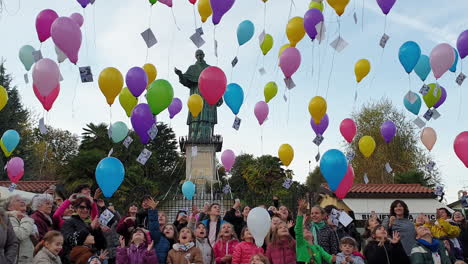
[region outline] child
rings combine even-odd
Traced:
[[[207,237],[207,233],[205,225],[201,223],[198,223],[195,230],[196,243],[196,247],[199,248],[202,253],[203,259],[204,264],[209,264],[213,263],[214,258],[213,249],[210,244]]]
[[[61,233],[57,231],[50,231],[46,233],[41,242],[39,242],[35,249],[35,255],[33,260],[33,264],[62,264],[60,259],[59,254],[62,249],[63,243],[63,237]]]
[[[156,255],[153,249],[153,241],[150,243],[148,243],[146,234],[143,229],[137,228],[133,233],[131,237],[130,245],[127,249],[125,246],[125,238],[122,236],[120,236],[120,248],[117,249],[117,263],[122,264],[143,264],[158,263]]]
[[[295,252],[296,245],[295,241],[289,232],[288,225],[282,221],[277,225],[272,234],[272,239],[270,243],[267,247],[266,256],[271,264],[285,264],[294,263],[296,260],[296,250]]]
[[[227,222],[222,225],[221,230],[219,233],[217,241],[213,247],[216,264],[227,263],[231,263],[232,259],[232,255],[234,252],[235,247],[239,244],[239,242],[233,226]]]
[[[209,218],[201,221],[205,226],[207,228],[208,238],[210,242],[211,245],[215,244],[220,228],[225,222],[220,216],[221,215],[221,211],[220,204],[216,203],[214,203],[209,206],[208,212]]]
[[[184,264],[186,263],[203,264],[203,258],[200,249],[196,247],[194,242],[195,238],[193,231],[189,227],[185,227],[180,230],[178,239],[178,243],[174,244],[172,249],[169,252],[167,258],[167,264]]]
[[[364,255],[366,259],[368,264],[378,264],[382,263],[393,264],[402,264],[409,263],[409,259],[400,241],[400,236],[398,232],[393,232],[393,239],[389,241],[387,232],[384,226],[378,224],[373,230],[371,235],[372,239],[368,243],[364,250]]]
[[[269,262],[268,258],[261,254],[257,254],[251,257],[249,264],[270,264],[270,260]],[[289,263],[296,263],[294,262],[286,262]]]
[[[156,252],[157,258],[159,263],[166,263],[167,255],[169,251],[172,247],[174,243],[175,238],[177,235],[176,231],[176,227],[170,224],[166,224],[161,227],[161,223],[165,223],[167,220],[164,213],[160,214],[156,208],[158,204],[153,198],[149,198],[146,202],[149,208],[148,212],[148,216],[149,224],[148,224],[151,237],[154,242],[154,247]]]
[[[259,253],[263,254],[264,250],[260,247],[257,247],[255,243],[254,244],[254,239],[248,228],[249,227],[244,227],[244,228],[241,233],[241,238],[242,242],[237,245],[234,250],[232,257],[232,264],[247,264],[249,263],[252,256],[258,253]]]
[[[362,257],[356,254],[358,249],[356,240],[354,238],[350,237],[345,237],[340,240],[340,248],[341,252],[337,254],[336,259],[336,264],[345,264],[349,263],[358,264],[365,264],[365,263]]]

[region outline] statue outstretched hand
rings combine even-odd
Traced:
[[[182,71],[176,68],[174,68],[174,72],[179,76],[183,75],[182,74]]]

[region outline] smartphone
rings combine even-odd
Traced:
[[[113,206],[113,204],[111,203],[109,203],[108,206]]]
[[[240,203],[240,199],[236,198],[238,199],[235,199],[236,204],[237,203]]]
[[[76,198],[84,197],[88,197],[86,195],[82,194],[78,194],[77,193]]]

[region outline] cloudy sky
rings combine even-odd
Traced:
[[[268,0],[265,11],[262,0],[237,0],[233,7],[222,19],[216,30],[219,59],[214,56],[214,29],[210,18],[203,26],[205,43],[206,62],[223,68],[230,82],[237,82],[244,90],[246,98],[239,114],[242,122],[239,132],[231,129],[234,116],[226,105],[219,108],[216,132],[224,136],[224,148],[231,148],[237,153],[269,154],[276,155],[278,147],[285,142],[291,144],[295,151],[295,158],[290,167],[295,171],[295,180],[304,181],[309,169],[309,159],[312,168],[316,165],[314,159],[318,149],[312,142],[315,135],[310,127],[307,106],[310,99],[317,94],[327,98],[330,124],[321,147],[322,153],[329,148],[342,148],[343,141],[339,131],[340,121],[351,114],[355,89],[354,62],[365,57],[372,63],[372,71],[359,86],[358,105],[387,96],[400,110],[405,111],[402,102],[409,85],[407,76],[398,60],[398,47],[408,39],[418,42],[424,54],[428,54],[437,43],[446,42],[454,46],[459,33],[468,28],[468,21],[464,13],[468,6],[466,0],[452,0],[449,5],[433,0],[397,1],[387,18],[386,31],[390,38],[383,54],[378,43],[384,31],[385,18],[374,0],[351,1],[340,20],[340,34],[349,45],[341,52],[334,55],[329,45],[338,35],[338,19],[333,10],[327,5],[324,12],[327,31],[323,45],[313,44],[307,36],[297,45],[302,57],[302,64],[293,77],[297,87],[286,92],[281,73],[276,65],[279,47],[287,42],[285,27],[289,17],[305,15],[309,2],[305,0]],[[35,29],[35,17],[43,9],[52,8],[62,17],[77,12],[84,14],[83,41],[79,55],[78,66],[91,66],[96,82],[83,85],[79,80],[78,68],[67,61],[60,66],[64,80],[61,84],[61,93],[52,110],[46,115],[48,124],[80,134],[85,124],[92,122],[129,121],[117,100],[110,111],[97,85],[97,79],[101,70],[110,66],[118,68],[124,75],[132,66],[142,66],[146,61],[155,64],[158,70],[158,77],[172,82],[176,96],[186,102],[189,90],[179,84],[173,71],[174,67],[184,70],[194,62],[195,47],[189,38],[201,22],[197,11],[195,19],[192,5],[186,0],[175,0],[173,9],[176,25],[170,8],[158,3],[151,8],[147,0],[96,0],[95,4],[83,10],[75,0],[45,0],[39,1],[3,0],[4,6],[0,15],[1,54],[6,60],[7,68],[13,75],[25,105],[40,116],[44,115],[41,105],[35,97],[30,84],[25,84],[23,77],[25,70],[18,58],[18,49],[25,44],[40,48]],[[448,71],[439,81],[447,89],[448,99],[440,109],[442,118],[429,123],[437,132],[438,140],[431,153],[442,174],[443,182],[448,190],[447,197],[449,202],[456,200],[457,191],[468,183],[465,179],[467,170],[453,152],[453,141],[457,134],[468,129],[468,110],[466,106],[466,82],[461,88],[454,82],[456,75]],[[270,101],[270,117],[261,128],[253,115],[254,104],[263,98],[263,87],[269,81],[276,81],[280,87],[277,97]],[[237,51],[236,29],[239,23],[247,18],[255,24],[256,31],[253,39],[239,49],[237,66],[233,69],[230,64]],[[170,121],[166,111],[157,120],[170,123],[178,136],[186,135],[188,130],[185,124],[187,109],[184,104],[183,112]],[[264,57],[259,50],[258,37],[264,26],[264,14],[266,14],[266,32],[271,34],[275,41],[273,49]],[[148,50],[140,35],[150,25],[159,43]],[[52,40],[48,39],[41,47],[44,57],[56,58]],[[414,72],[411,76],[411,90],[418,91],[422,84]],[[256,71],[263,66],[268,73],[262,76]],[[355,12],[358,21],[356,25],[352,19]],[[406,111],[408,118],[415,117]],[[431,73],[428,82],[434,80]],[[426,110],[424,105],[421,114]]]

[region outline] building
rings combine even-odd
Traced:
[[[20,181],[13,192],[10,192],[8,189],[11,184],[11,181],[0,181],[0,201],[4,201],[11,195],[18,194],[27,200],[31,200],[33,196],[39,193],[43,193],[48,190],[51,186],[55,186],[57,183],[57,181]]]

